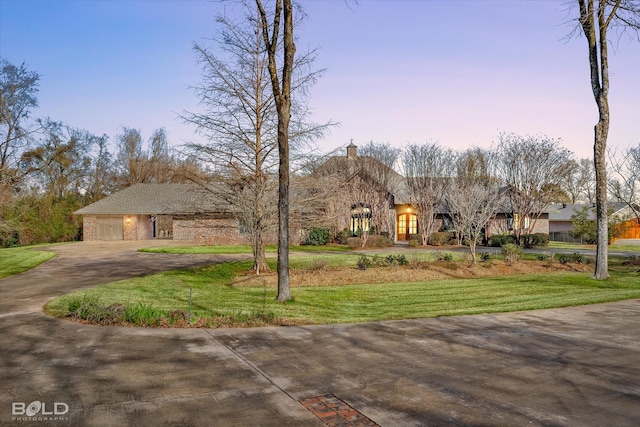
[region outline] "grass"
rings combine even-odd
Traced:
[[[563,242],[556,242],[552,241],[545,247],[537,248],[540,249],[548,248],[555,249],[560,249],[569,251],[576,250],[596,250],[596,245],[583,244],[579,244]],[[640,253],[640,245],[626,245],[610,244],[608,246],[608,250],[614,252],[621,252]]]
[[[33,247],[18,247],[14,248],[10,248],[0,249],[0,279],[6,277],[24,272],[56,256],[55,252],[47,251],[39,251],[33,250]]]
[[[194,269],[174,271],[121,281],[63,296],[49,302],[45,309],[49,314],[60,317],[69,315],[69,307],[79,300],[99,301],[101,308],[121,304],[127,307],[145,307],[167,313],[189,310],[189,291],[193,291],[192,313],[196,318],[227,319],[198,324],[209,327],[234,325],[289,324],[320,324],[435,317],[440,316],[518,311],[599,303],[635,298],[640,298],[639,266],[623,266],[620,261],[612,261],[611,280],[597,281],[591,278],[592,273],[574,272],[460,279],[448,279],[414,282],[319,286],[302,286],[291,289],[295,300],[282,304],[276,302],[276,288],[265,283],[248,286],[239,286],[234,280],[250,268],[250,262],[232,262]],[[358,256],[322,255],[323,266],[354,267]],[[309,269],[318,264],[319,257],[309,255],[291,259],[292,268]],[[257,317],[269,319],[262,323],[245,322]]]
[[[252,254],[251,246],[242,245],[236,246],[184,246],[174,247],[152,248],[145,248],[138,250],[141,252],[178,254]],[[350,247],[329,245],[325,246],[314,246],[301,245],[297,246],[290,246],[290,252],[297,252],[314,253],[321,252],[346,252],[351,250]],[[266,253],[277,253],[277,245],[266,245]]]

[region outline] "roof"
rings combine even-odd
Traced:
[[[201,186],[194,184],[143,184],[134,185],[89,205],[74,212],[77,215],[117,215],[144,214],[148,215],[161,214],[190,214],[222,211],[221,206],[211,202],[211,193]]]
[[[588,209],[587,220],[596,220],[596,210],[594,205],[586,204],[553,204],[548,207],[547,210],[549,214],[549,221],[573,221],[572,216],[576,215],[582,211],[586,206]],[[614,213],[616,213],[623,209],[625,205],[622,203],[609,203],[609,206]]]
[[[405,178],[393,169],[385,165],[380,161],[372,157],[364,156],[351,157],[339,156],[333,156],[317,168],[312,175],[323,176],[336,175],[346,182],[359,175],[362,179],[370,179],[379,184],[385,186],[387,191],[394,196],[396,204],[408,203],[408,190]],[[382,174],[384,177],[380,183],[378,179]]]

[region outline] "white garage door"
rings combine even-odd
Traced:
[[[123,222],[122,218],[98,218],[97,223],[97,240],[123,240]]]

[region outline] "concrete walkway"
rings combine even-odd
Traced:
[[[291,426],[352,425],[324,415],[316,416],[299,401],[330,395],[380,426],[545,426],[637,426],[640,419],[640,306],[639,300],[554,310],[347,325],[219,330],[182,330],[103,327],[79,324],[44,316],[39,307],[50,298],[72,290],[133,275],[225,260],[229,257],[136,253],[139,242],[81,243],[53,247],[61,255],[29,272],[0,281],[0,425],[129,426]]]

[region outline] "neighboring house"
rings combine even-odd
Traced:
[[[567,242],[582,243],[581,239],[572,237],[570,233],[573,229],[573,217],[579,213],[586,207],[588,207],[587,216],[587,220],[596,221],[596,210],[593,205],[577,204],[555,204],[548,207],[549,217],[549,228],[550,240]],[[640,225],[638,221],[634,216],[633,212],[625,203],[612,203],[608,205],[613,212],[609,216],[614,216],[620,219],[627,219],[626,224],[626,230],[624,234],[616,239],[612,239],[612,242],[618,239],[640,239]]]
[[[549,214],[549,233],[551,241],[557,241],[577,243],[582,243],[581,239],[572,237],[570,233],[573,229],[573,222],[572,217],[581,212],[587,205],[583,204],[554,204],[549,206],[548,210]],[[595,220],[595,209],[590,209],[587,213],[587,220]]]
[[[168,239],[190,241],[199,243],[220,245],[246,243],[246,236],[242,233],[237,219],[230,215],[227,208],[218,204],[210,203],[211,195],[203,187],[192,184],[136,184],[74,212],[74,214],[83,216],[83,241],[104,240],[125,240]]]

